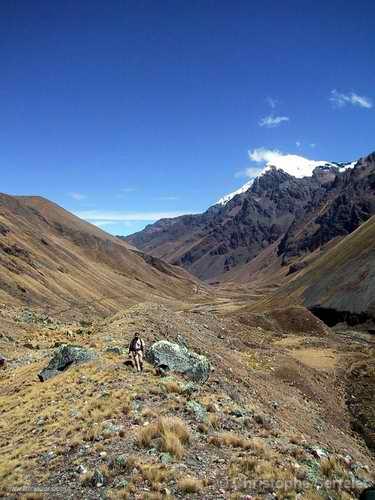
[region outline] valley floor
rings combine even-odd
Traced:
[[[4,305],[0,307],[0,353],[7,358],[7,365],[0,373],[0,496],[7,498],[93,498],[161,499],[190,497],[199,499],[282,498],[353,498],[374,480],[374,427],[373,402],[375,382],[375,345],[371,338],[364,338],[353,332],[336,334],[301,307],[267,314],[251,314],[236,307],[234,313],[225,297],[217,302],[171,309],[164,306],[146,303],[130,307],[106,319],[78,323],[59,321],[30,311]],[[187,344],[190,350],[207,356],[213,367],[208,383],[200,386],[175,375],[160,378],[148,363],[143,374],[138,374],[124,364],[130,339],[135,331],[141,331],[147,345],[161,339]],[[97,352],[97,359],[90,363],[72,367],[44,383],[38,381],[38,374],[48,363],[55,348],[64,343],[82,346]]]

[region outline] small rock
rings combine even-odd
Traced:
[[[328,456],[328,453],[324,450],[321,448],[314,446],[315,447],[311,447],[311,452],[312,450],[313,455],[320,459],[325,458]]]
[[[125,467],[126,463],[126,456],[124,455],[120,455],[115,458],[114,463],[117,467],[121,467],[119,468]]]
[[[189,382],[183,386],[183,388],[182,392],[187,395],[190,395],[199,390],[199,387],[195,384],[193,382]]]
[[[123,426],[114,424],[112,421],[108,420],[107,420],[103,422],[103,425],[104,431],[113,434],[111,433],[116,433],[122,430],[123,428]]]
[[[128,486],[129,482],[128,480],[122,479],[124,480],[120,480],[117,484],[117,487],[120,488],[126,488]]]
[[[42,426],[44,425],[46,420],[45,417],[41,416],[39,416],[36,421],[36,425],[38,426]]]
[[[80,474],[85,474],[87,473],[87,469],[81,464],[77,467],[77,473]]]
[[[195,401],[188,401],[186,405],[189,411],[193,413],[195,417],[198,422],[205,422],[208,420],[208,416],[206,408],[205,408],[199,403]]]
[[[99,469],[95,469],[95,470],[92,477],[90,481],[93,487],[100,487],[106,484],[106,479],[102,472]]]
[[[172,462],[173,460],[173,458],[171,454],[167,452],[160,454],[160,461],[164,464],[168,464]]]
[[[48,451],[50,452],[47,452],[42,455],[42,459],[46,462],[50,462],[55,456],[55,453],[52,451]]]

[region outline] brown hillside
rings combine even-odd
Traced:
[[[161,302],[190,298],[197,300],[197,280],[181,269],[167,264],[160,266],[146,260],[132,251],[126,243],[106,233],[100,229],[76,217],[55,204],[39,197],[13,197],[1,193],[0,201],[0,300],[4,302],[49,307],[51,311],[73,309],[105,313],[116,310],[121,306],[151,300]],[[208,288],[200,287],[201,293]]]
[[[266,307],[279,306],[292,303],[301,303],[310,308],[322,308],[340,312],[347,312],[353,315],[366,315],[375,316],[375,219],[374,216],[355,231],[340,241],[315,260],[306,268],[292,276],[292,280],[286,286],[282,287],[269,298],[257,305],[257,309]]]

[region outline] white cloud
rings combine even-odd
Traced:
[[[356,93],[352,92],[348,94],[340,93],[335,89],[331,91],[329,99],[334,107],[342,108],[348,104],[354,105],[352,106],[357,106],[368,109],[372,108],[373,106],[372,100],[370,98],[356,94]]]
[[[137,190],[133,187],[128,187],[126,188],[122,188],[121,191],[123,193],[128,193],[136,191]]]
[[[281,169],[293,176],[298,177],[311,176],[314,169],[318,166],[327,165],[329,162],[322,160],[317,161],[308,159],[298,155],[284,154],[277,150],[271,150],[263,148],[258,148],[248,152],[250,159],[256,163],[262,164],[265,167],[260,171],[263,173],[273,166],[279,169]],[[250,167],[249,172],[250,177],[254,177],[254,167]]]
[[[296,141],[296,147],[299,148],[301,147],[301,142],[300,141]]]
[[[316,144],[315,143],[311,143],[309,144],[310,148],[315,148],[316,146]]]
[[[290,120],[289,117],[285,116],[276,116],[270,115],[263,118],[259,121],[259,126],[262,127],[273,128],[278,126],[283,122],[287,122]]]
[[[278,100],[271,97],[267,97],[266,100],[266,101],[271,108],[273,109],[277,106],[278,102]]]
[[[80,201],[81,201],[87,198],[87,196],[81,193],[77,192],[69,192],[68,195],[69,196],[75,200]]]
[[[75,212],[75,215],[83,219],[98,225],[102,225],[128,222],[131,221],[156,221],[160,219],[177,217],[185,214],[188,212],[179,212],[175,211],[165,212],[128,212],[112,211],[90,210],[82,211]]]

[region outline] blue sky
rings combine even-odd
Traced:
[[[49,0],[2,0],[0,10],[0,139],[1,191],[13,194],[36,194],[44,196],[100,225],[113,234],[129,234],[160,217],[204,210],[224,194],[246,183],[245,172],[255,166],[248,153],[260,148],[305,156],[312,159],[342,161],[351,160],[375,150],[375,1],[301,0],[269,1],[173,0],[90,0],[54,2]]]

